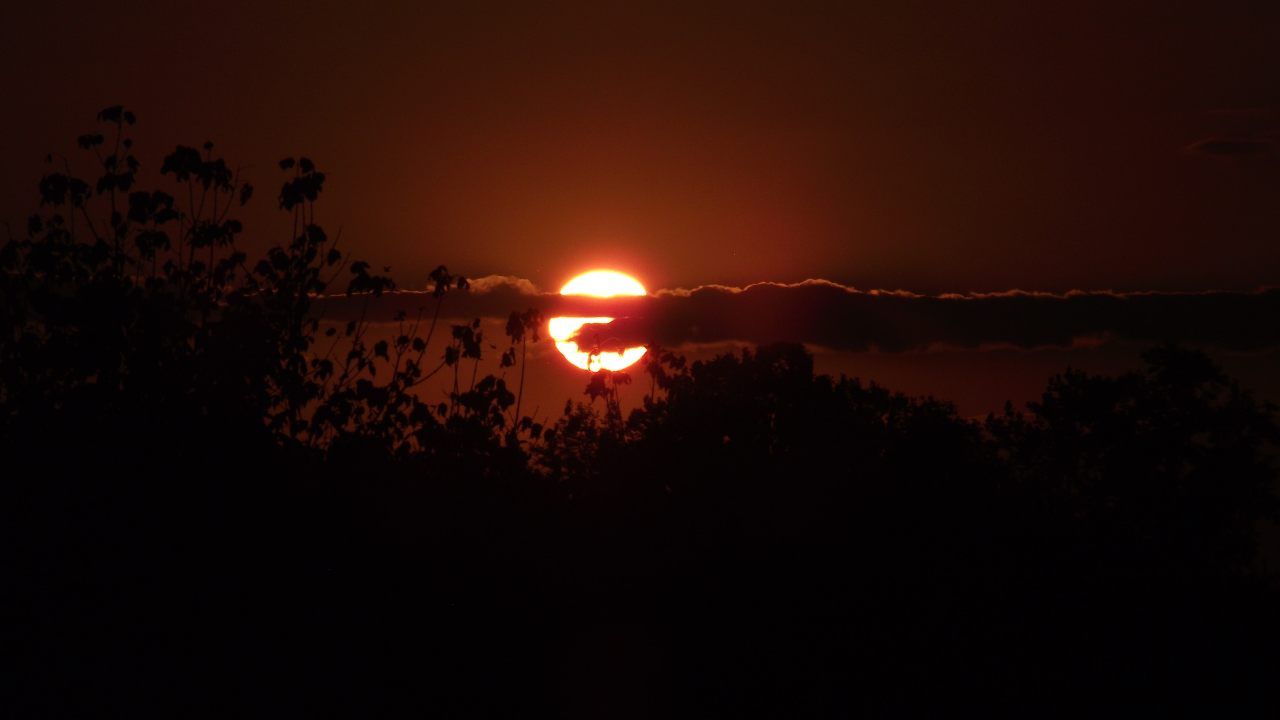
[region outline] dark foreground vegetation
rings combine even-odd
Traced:
[[[975,424],[941,401],[912,399],[854,380],[817,376],[803,347],[775,345],[692,365],[659,349],[649,354],[645,405],[623,417],[615,398],[622,375],[594,377],[585,399],[548,428],[520,416],[519,360],[541,322],[534,313],[512,314],[498,376],[471,379],[484,342],[476,325],[444,326],[436,309],[467,283],[438,269],[435,301],[388,341],[373,341],[364,322],[326,333],[308,310],[313,292],[381,293],[392,285],[345,255],[311,219],[325,177],[306,159],[286,160],[279,204],[296,222],[289,242],[252,261],[237,249],[235,209],[253,194],[210,149],[178,148],[162,165],[169,191],[140,190],[129,138],[133,115],[114,107],[101,114],[108,131],[79,139],[104,172],[91,184],[57,164],[42,181],[43,211],[0,250],[0,407],[6,647],[18,660],[2,682],[10,717],[472,716],[688,717],[897,715],[970,706],[1266,712],[1280,665],[1280,604],[1257,547],[1259,527],[1275,519],[1275,412],[1242,391],[1201,354],[1170,347],[1151,350],[1146,371],[1110,378],[1067,372],[1051,380],[1040,403]],[[450,402],[426,405],[414,390],[435,373],[456,378]]]

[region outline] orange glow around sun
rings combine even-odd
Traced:
[[[549,322],[549,334],[561,354],[572,364],[580,368],[594,372],[601,370],[618,371],[626,368],[638,361],[647,352],[643,346],[627,347],[621,352],[606,351],[592,352],[593,348],[580,349],[578,345],[569,339],[586,323],[610,323],[614,317],[552,317]],[[594,270],[577,276],[564,285],[559,292],[563,295],[581,295],[605,298],[619,296],[645,296],[647,292],[643,285],[633,277],[611,270]]]

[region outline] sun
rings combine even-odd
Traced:
[[[597,372],[601,370],[618,371],[627,368],[644,356],[647,350],[643,346],[627,347],[621,352],[606,351],[592,352],[593,348],[580,349],[577,343],[570,339],[584,324],[612,322],[613,317],[552,317],[549,322],[549,334],[558,350],[570,363],[582,369]],[[613,270],[593,270],[574,277],[559,290],[562,295],[582,295],[603,298],[621,296],[645,296],[647,292],[643,285],[633,277]]]

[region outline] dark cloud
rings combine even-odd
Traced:
[[[1075,292],[1060,294],[1014,291],[1000,293],[928,296],[899,291],[862,291],[827,281],[813,280],[795,284],[760,283],[741,288],[706,286],[690,290],[662,291],[651,297],[617,301],[560,297],[511,280],[477,283],[483,291],[448,297],[443,315],[461,317],[504,317],[512,310],[537,307],[549,315],[608,316],[619,318],[608,325],[586,325],[580,334],[602,349],[653,342],[672,348],[691,343],[796,341],[839,350],[909,351],[943,347],[970,348],[1001,346],[1022,348],[1067,347],[1109,338],[1155,343],[1170,341],[1236,350],[1252,350],[1280,346],[1280,288],[1252,292],[1155,293]],[[332,297],[319,300],[322,315],[336,320],[354,317],[366,306],[371,320],[390,320],[398,310],[413,315],[422,307],[430,313],[435,303],[430,294],[400,292],[376,299]]]
[[[1255,138],[1214,137],[1202,140],[1192,144],[1187,149],[1190,153],[1222,157],[1257,157],[1269,155],[1274,152],[1275,144],[1272,140]]]
[[[467,292],[450,292],[440,301],[430,291],[402,290],[386,293],[379,297],[364,295],[332,295],[315,298],[314,303],[317,314],[326,319],[346,321],[363,317],[374,322],[392,322],[401,313],[410,320],[420,313],[429,318],[435,312],[438,304],[441,318],[468,319],[477,317],[505,318],[512,312],[535,308],[547,315],[604,316],[628,316],[640,314],[648,303],[648,298],[601,299],[565,297],[555,293],[540,292],[529,280],[508,276],[488,276],[471,281],[471,290]]]

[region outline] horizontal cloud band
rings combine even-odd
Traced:
[[[529,283],[486,281],[479,291],[445,298],[442,314],[455,317],[504,317],[512,310],[536,307],[548,315],[606,316],[619,318],[608,325],[585,325],[579,334],[601,350],[654,342],[672,348],[688,343],[797,341],[842,350],[908,351],[941,346],[969,348],[998,345],[1027,348],[1071,345],[1096,339],[1113,338],[1155,343],[1169,341],[1250,351],[1280,345],[1280,290],[1271,289],[1250,293],[1073,292],[1057,294],[1012,291],[1003,293],[926,296],[903,292],[863,291],[819,279],[794,284],[760,283],[741,288],[706,286],[691,290],[663,291],[648,298],[622,299],[568,298],[555,294],[533,292]],[[421,307],[432,313],[435,300],[427,293],[397,292],[376,299],[330,296],[316,302],[322,317],[348,320],[364,312],[371,321],[390,320],[398,311],[414,316]]]

